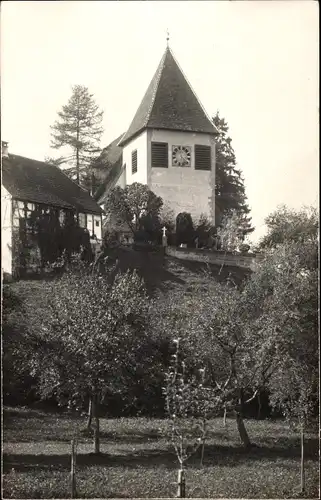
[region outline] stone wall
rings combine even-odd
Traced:
[[[220,265],[225,264],[223,265],[238,267],[248,269],[255,271],[258,263],[261,259],[261,255],[246,255],[227,253],[223,251],[211,251],[199,249],[188,249],[184,248],[166,247],[166,254],[179,259],[209,263]]]

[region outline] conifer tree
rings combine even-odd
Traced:
[[[99,106],[95,102],[87,87],[79,85],[72,86],[72,94],[68,102],[58,113],[58,119],[51,127],[51,134],[52,138],[51,147],[55,149],[60,149],[67,146],[70,150],[70,155],[66,156],[60,157],[56,163],[60,165],[67,164],[64,169],[65,173],[83,187],[91,190],[93,183],[93,174],[90,168],[93,160],[100,151],[99,144],[103,130],[102,125],[103,111],[99,110]]]
[[[250,209],[247,203],[247,199],[245,191],[244,179],[241,171],[237,166],[235,154],[232,144],[232,139],[228,136],[229,126],[225,119],[220,117],[219,112],[213,117],[213,122],[218,130],[219,134],[216,139],[216,198],[220,211],[221,216],[229,217],[236,213],[241,223],[241,228],[244,235],[251,233],[254,229],[251,224]]]
[[[44,160],[44,162],[54,166],[59,167],[65,163],[65,157],[62,156],[62,157],[55,158],[46,156]]]

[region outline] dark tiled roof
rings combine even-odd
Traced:
[[[99,173],[99,177],[103,179],[94,196],[98,203],[100,204],[104,202],[106,197],[107,192],[114,187],[121,174],[123,170],[122,157],[122,148],[118,144],[120,140],[124,134],[122,134],[113,141],[105,148],[103,150],[100,156],[97,160],[97,162]]]
[[[3,158],[2,167],[2,182],[4,186],[14,198],[22,200],[65,208],[75,209],[81,212],[101,214],[102,210],[93,198],[84,190],[71,180],[57,167],[46,163],[16,155],[9,155],[9,158]]]
[[[163,57],[151,82],[129,128],[126,133],[120,141],[119,145],[124,145],[133,137],[146,128],[153,128],[188,131],[212,134],[218,134],[217,129],[207,115],[195,94],[186,79],[174,57],[170,49],[167,48]]]
[[[111,165],[115,164],[119,159],[122,154],[122,148],[118,144],[121,139],[124,135],[124,133],[121,134],[121,135],[114,140],[105,148],[103,150],[100,157]]]
[[[120,160],[113,165],[105,179],[95,194],[95,198],[100,205],[104,203],[107,195],[110,190],[114,188],[118,180],[123,172],[125,167],[122,165],[122,161]]]
[[[125,135],[123,133],[109,144],[108,146],[103,149],[99,157],[95,161],[95,168],[101,172],[106,174],[111,167],[119,160],[122,155],[122,147],[118,145],[121,139]]]

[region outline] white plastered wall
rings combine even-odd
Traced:
[[[123,162],[126,166],[125,181],[127,186],[136,182],[143,184],[147,184],[147,167],[148,163],[147,154],[148,147],[147,146],[147,131],[145,130],[126,145],[123,149]],[[137,172],[133,174],[132,171],[132,152],[137,149]]]
[[[148,184],[151,190],[163,198],[164,203],[170,206],[176,216],[181,212],[190,212],[193,218],[197,222],[201,214],[206,214],[211,220],[215,221],[215,144],[214,137],[211,135],[196,133],[162,130],[148,130]],[[168,168],[151,168],[151,142],[164,142],[168,143]],[[195,170],[194,144],[211,146],[212,162],[212,171]],[[191,146],[191,167],[172,167],[172,145]]]
[[[100,215],[87,214],[87,228],[90,234],[90,237],[93,233],[97,238],[99,240],[103,239],[102,238],[102,220]]]
[[[2,184],[1,189],[1,261],[2,273],[7,273],[12,276],[12,197]]]

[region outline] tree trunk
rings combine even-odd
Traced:
[[[227,253],[227,251],[226,249],[224,256],[223,261],[220,268],[218,275],[220,275],[222,271],[224,266]]]
[[[80,168],[79,149],[79,137],[80,133],[79,114],[78,116],[79,111],[78,109],[77,116],[77,123],[76,136],[77,140],[76,153],[76,181],[79,186],[80,183]]]
[[[243,398],[243,392],[241,388],[239,391],[239,401],[235,411],[236,411],[236,421],[237,427],[241,441],[243,445],[246,449],[251,447],[251,443],[243,421],[243,405],[244,407]]]
[[[201,450],[201,455],[200,466],[203,467],[203,463],[205,450],[206,434],[206,428],[207,422],[205,418],[202,423],[203,425],[203,434]]]
[[[97,394],[93,397],[92,404],[92,414],[95,421],[94,432],[94,439],[93,443],[94,447],[94,453],[99,455],[100,451],[100,428],[99,423],[100,425],[99,418],[99,409],[98,396]]]
[[[77,146],[76,153],[76,182],[79,186],[80,182],[80,169],[79,154],[79,150]],[[78,140],[78,132],[77,134],[77,142]]]
[[[305,472],[304,453],[304,424],[305,423],[301,422],[301,492],[302,494],[305,490]]]
[[[91,431],[92,425],[92,409],[93,399],[91,395],[89,398],[88,414],[87,427],[88,432],[90,429]]]
[[[251,443],[247,432],[244,423],[243,418],[240,412],[236,412],[236,419],[237,427],[240,437],[241,441],[245,448],[249,448],[251,447]]]
[[[258,408],[257,419],[259,420],[261,416],[261,411],[262,407],[261,402],[261,398],[260,391],[259,391],[257,396],[258,402]]]

